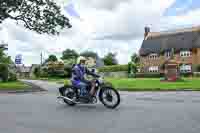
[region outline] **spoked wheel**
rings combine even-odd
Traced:
[[[118,92],[118,91],[113,88],[109,87],[107,87],[103,89],[100,95],[101,102],[108,108],[114,109],[115,108],[120,104],[120,96]]]
[[[75,91],[74,90],[71,86],[65,86],[62,91],[62,96],[66,97],[70,99],[73,99],[76,95]],[[74,106],[76,103],[69,101],[65,99],[62,100],[67,104],[71,106]]]

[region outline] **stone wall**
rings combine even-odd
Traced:
[[[117,78],[127,78],[128,76],[128,72],[126,71],[122,71],[118,72],[102,72],[99,74],[105,76],[103,77]]]

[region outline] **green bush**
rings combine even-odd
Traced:
[[[183,77],[190,77],[194,74],[190,73],[181,73],[180,76]]]
[[[37,78],[40,77],[40,67],[36,67],[34,70],[33,74],[34,72],[34,74]]]
[[[52,68],[49,68],[48,71],[48,76],[51,77],[63,77],[64,76],[64,72],[65,71],[56,69]]]
[[[17,81],[17,75],[16,74],[11,72],[10,74],[9,72],[9,77],[8,81]]]
[[[124,71],[128,71],[128,65],[114,65],[112,66],[108,66],[102,67],[97,70],[100,72],[115,72]]]
[[[135,78],[136,75],[135,75],[137,71],[137,67],[135,63],[133,62],[129,62],[128,65],[128,72],[129,76],[127,77],[131,78]]]
[[[43,78],[47,78],[48,76],[48,72],[42,71],[40,73],[40,77]]]
[[[65,66],[64,71],[64,77],[70,78],[72,74],[72,66],[70,64],[69,66]]]
[[[137,73],[136,76],[138,78],[159,78],[163,76],[159,73]]]
[[[196,70],[197,68],[197,72],[200,72],[200,65],[197,65]]]
[[[200,72],[194,72],[193,75],[195,77],[200,77]]]
[[[1,78],[3,82],[7,82],[8,80],[8,66],[5,64],[0,64],[0,72]]]

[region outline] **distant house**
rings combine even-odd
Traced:
[[[28,67],[23,65],[21,66],[17,66],[16,73],[17,73],[17,77],[20,78],[30,78],[31,74],[31,67]]]
[[[33,64],[30,66],[25,66],[23,65],[19,66],[15,66],[16,68],[15,72],[16,72],[18,78],[33,78],[35,76],[34,73],[35,68],[41,66],[37,64]]]
[[[196,27],[172,31],[162,32],[151,32],[149,27],[146,27],[145,30],[144,39],[142,45],[140,49],[140,64],[141,64],[140,68],[141,72],[146,73],[163,73],[164,71],[163,65],[164,66],[170,62],[176,63],[178,67],[178,71],[181,73],[191,73],[196,71],[197,70],[197,66],[200,65],[200,27]]]

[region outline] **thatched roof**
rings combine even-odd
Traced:
[[[155,32],[149,32],[147,36],[145,38],[142,44],[140,51],[140,55],[147,55],[150,53],[159,53],[163,51],[172,49],[173,47],[175,50],[176,51],[182,49],[189,49],[196,48],[200,48],[200,27],[195,27],[197,28],[191,28],[179,30],[171,32],[165,32],[161,33]]]

